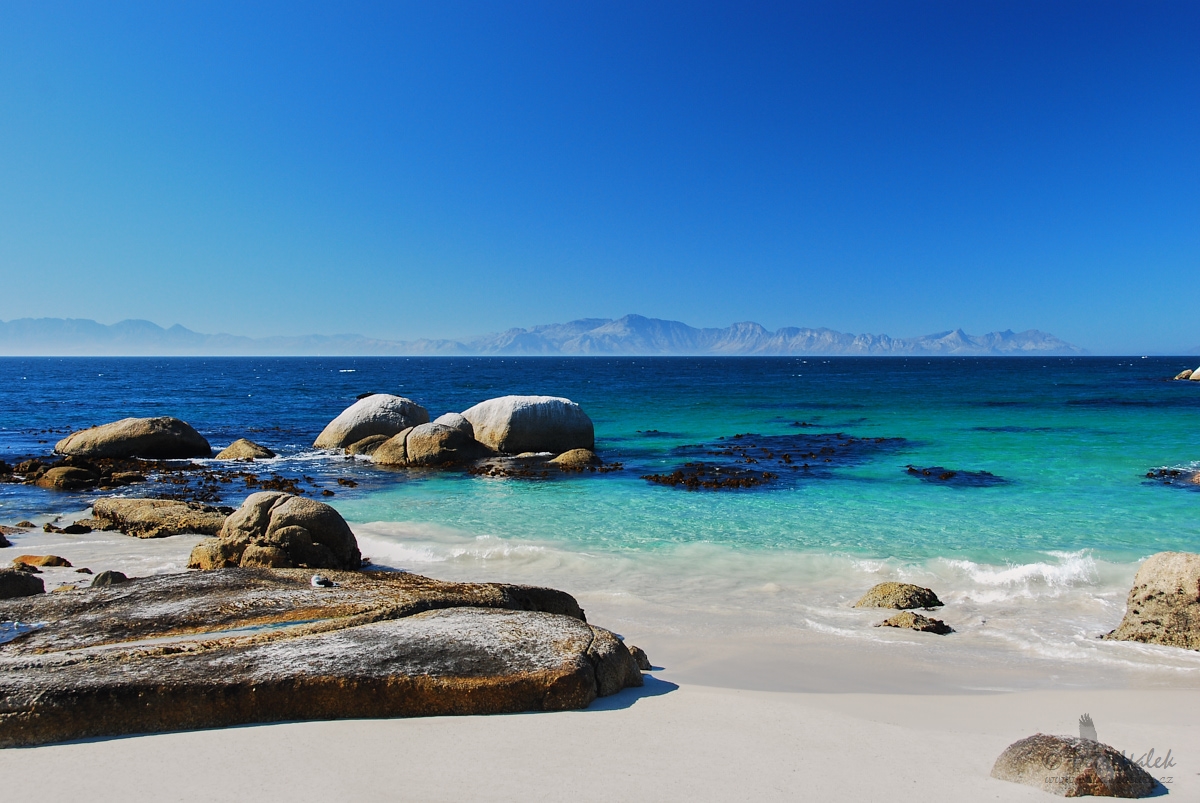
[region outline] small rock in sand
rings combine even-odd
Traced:
[[[654,669],[644,650],[636,646],[630,645],[626,645],[629,652],[638,666],[640,670],[649,671]]]
[[[1145,797],[1154,792],[1157,782],[1149,773],[1114,748],[1089,739],[1038,734],[1011,744],[998,758],[991,772],[993,778],[1028,785],[1056,795],[1072,797],[1085,796],[1102,796],[1132,798]]]

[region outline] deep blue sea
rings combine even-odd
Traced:
[[[1147,479],[1151,469],[1200,467],[1200,383],[1168,381],[1198,358],[16,358],[0,359],[0,460],[47,452],[64,432],[129,416],[174,415],[191,423],[218,449],[244,436],[277,450],[276,471],[326,482],[340,475],[360,483],[327,499],[355,526],[368,556],[425,573],[559,582],[682,606],[705,591],[723,594],[723,605],[778,613],[782,620],[837,631],[843,605],[871,578],[905,578],[938,584],[981,621],[1025,599],[1059,599],[1060,639],[1116,624],[1137,560],[1160,550],[1200,551],[1200,486]],[[625,470],[538,481],[474,477],[458,472],[397,472],[310,448],[326,423],[367,391],[407,395],[438,416],[505,393],[565,396],[579,403],[595,422],[598,454]],[[867,445],[852,458],[793,472],[765,487],[727,491],[692,491],[648,483],[642,475],[672,470],[689,460],[695,446],[746,433],[764,436],[781,451],[850,438]],[[84,509],[90,497],[0,484],[0,523]],[[907,465],[957,472],[955,483],[910,473]]]

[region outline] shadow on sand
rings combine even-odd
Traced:
[[[678,689],[678,684],[660,679],[649,674],[644,674],[644,683],[642,687],[627,688],[613,695],[597,699],[584,710],[589,712],[617,710],[630,708],[638,701],[644,698],[655,697],[667,694]]]

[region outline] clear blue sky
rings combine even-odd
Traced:
[[[386,338],[454,337],[582,317],[614,317],[630,312],[720,327],[739,320],[907,336],[943,330],[1045,329],[1098,352],[1173,352],[1200,343],[1200,2],[942,2],[702,3],[698,2],[382,3],[0,2],[0,317],[88,317],[107,323],[131,317],[246,335],[354,332]]]

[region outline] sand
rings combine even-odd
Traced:
[[[1090,712],[1103,740],[1128,750],[1170,752],[1177,766],[1157,771],[1176,800],[1200,798],[1200,732],[1188,713],[1200,705],[1200,692],[1084,691],[976,695],[820,694],[751,691],[672,683],[663,671],[662,678],[599,702],[587,711],[503,716],[294,723],[135,737],[0,751],[0,771],[7,800],[85,798],[90,800],[423,801],[502,800],[886,800],[899,801],[1050,800],[1044,792],[989,778],[990,765],[1007,744],[1033,732],[1070,732],[1081,712]]]
[[[1008,744],[1036,732],[1076,734],[1080,714],[1090,713],[1101,741],[1135,755],[1171,756],[1173,767],[1153,769],[1174,800],[1200,799],[1200,682],[1189,652],[1103,643],[1104,662],[1080,663],[1074,653],[1051,659],[1021,650],[977,652],[952,637],[863,629],[869,640],[755,625],[739,633],[726,618],[711,632],[693,612],[593,590],[578,594],[592,622],[611,628],[645,649],[658,667],[643,688],[600,700],[586,711],[479,717],[289,723],[100,740],[0,751],[0,784],[4,800],[363,800],[771,800],[1050,800],[1044,792],[989,778],[992,762]],[[196,538],[140,542],[107,532],[72,538],[32,532],[21,540],[21,551],[58,552],[92,569],[120,568],[131,574],[178,570]],[[47,570],[48,585],[82,579],[70,569]],[[575,590],[546,576],[480,577],[476,579],[537,580]],[[1123,662],[1122,655],[1136,653],[1139,662]]]

